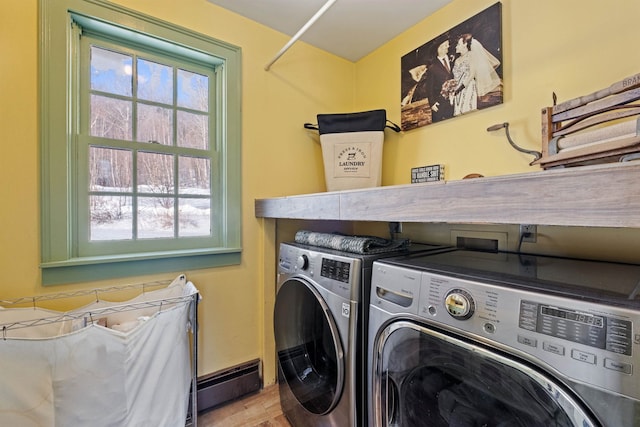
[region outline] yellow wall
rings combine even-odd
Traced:
[[[556,92],[559,103],[592,92],[639,72],[637,50],[633,48],[633,32],[640,14],[640,2],[627,0],[598,1],[594,0],[542,0],[536,1],[502,0],[503,39],[504,104],[396,135],[387,131],[383,167],[383,185],[410,183],[410,167],[442,163],[447,167],[446,179],[459,179],[472,172],[490,176],[539,170],[539,166],[528,166],[533,157],[516,151],[509,146],[503,131],[488,133],[485,128],[493,124],[509,122],[511,135],[516,142],[528,149],[540,151],[541,145],[540,109],[552,105],[552,93]],[[385,106],[391,119],[400,122],[400,57],[494,4],[495,0],[455,0],[449,4],[357,63],[356,80],[356,100],[358,108]]]
[[[529,166],[532,156],[518,152],[510,147],[502,130],[490,133],[485,130],[491,125],[509,121],[511,135],[517,144],[531,150],[541,150],[541,108],[552,105],[552,92],[557,93],[558,103],[594,92],[639,72],[637,51],[632,47],[633,33],[640,11],[640,2],[624,0],[601,2],[596,0],[572,1],[541,0],[534,2],[514,0],[502,0],[504,91],[504,104],[399,134],[386,131],[383,160],[383,185],[410,183],[410,168],[424,165],[445,164],[447,180],[460,179],[471,172],[491,176],[541,170],[536,166]],[[356,78],[356,101],[358,110],[385,106],[391,119],[400,123],[400,57],[494,4],[495,0],[455,0],[357,63]],[[627,262],[640,262],[640,229],[631,230],[571,227],[538,227],[538,243],[524,248],[542,253],[577,256]],[[414,239],[451,244],[451,230],[462,229],[475,231],[508,233],[508,250],[516,250],[518,242],[518,226],[466,226],[443,224],[405,224],[404,235]],[[374,230],[369,223],[355,230],[362,234]]]
[[[324,185],[320,147],[302,127],[305,121],[314,121],[318,112],[351,110],[354,104],[353,78],[356,65],[303,43],[296,44],[268,73],[263,68],[290,38],[284,35],[219,8],[204,0],[120,0],[115,2],[132,9],[194,30],[242,48],[243,134],[242,148],[243,186],[243,244],[242,265],[185,272],[202,293],[203,300],[199,308],[200,331],[199,374],[203,375],[256,358],[265,358],[265,382],[274,382],[273,342],[270,321],[274,290],[273,249],[265,255],[264,248],[274,248],[273,224],[266,224],[254,217],[254,198],[319,191]],[[0,4],[0,128],[2,151],[0,158],[0,223],[2,227],[0,234],[0,299],[81,288],[173,278],[175,274],[131,278],[123,280],[43,288],[40,284],[39,255],[39,180],[38,99],[38,0],[2,0]],[[265,270],[271,273],[265,289]]]
[[[325,190],[320,149],[313,134],[302,129],[303,122],[314,121],[316,113],[386,108],[390,119],[400,122],[400,57],[495,2],[491,1],[457,0],[355,64],[298,42],[267,72],[262,68],[290,38],[215,6],[205,0],[115,0],[119,4],[242,47],[243,70],[243,258],[240,266],[185,272],[201,290],[199,374],[203,375],[258,357],[265,361],[264,382],[273,383],[275,376],[271,328],[275,267],[276,222],[254,218],[254,199]],[[489,134],[484,130],[491,124],[509,121],[515,141],[531,149],[540,149],[540,109],[550,104],[553,90],[561,101],[593,91],[638,71],[632,31],[640,14],[640,2],[624,0],[602,2],[595,0],[540,1],[503,0],[503,23],[505,102],[499,106],[401,134],[387,132],[383,168],[383,185],[408,183],[410,167],[443,162],[447,168],[447,179],[457,179],[471,172],[493,175],[537,170],[527,164],[532,159],[509,148],[503,133]],[[103,286],[112,282],[42,288],[40,284],[39,255],[38,71],[37,64],[38,21],[37,0],[4,0],[0,2],[0,130],[2,149],[0,160],[0,225],[0,272],[0,299],[84,287]],[[174,277],[169,275],[130,278],[129,283]],[[606,231],[595,234],[606,238]]]

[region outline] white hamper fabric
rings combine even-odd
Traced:
[[[127,333],[94,324],[54,337],[34,338],[22,332],[18,338],[7,333],[0,344],[1,385],[0,390],[0,426],[115,427],[173,427],[184,426],[187,413],[191,378],[189,340],[188,334],[190,305],[188,301],[117,313],[118,321],[134,325]],[[190,294],[197,292],[191,283],[178,280],[167,288],[146,293],[130,301],[150,301]],[[101,301],[83,308],[82,311],[108,306],[120,306],[126,303],[112,303]],[[8,312],[26,309],[1,309],[0,319],[6,322]],[[16,334],[32,328],[15,329]],[[114,320],[108,315],[107,324]],[[50,328],[44,332],[50,335]]]

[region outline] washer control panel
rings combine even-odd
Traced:
[[[447,330],[513,353],[569,379],[602,388],[640,400],[640,310],[602,304],[582,298],[573,298],[545,293],[533,288],[528,289],[503,286],[434,273],[377,261],[373,267],[371,304],[396,315],[419,316],[427,324],[438,325]],[[410,303],[400,304],[393,295],[407,295]]]
[[[631,321],[583,311],[565,307],[560,307],[527,300],[521,300],[520,304],[519,327],[527,331],[535,332],[549,336],[628,356],[632,356],[632,325]]]

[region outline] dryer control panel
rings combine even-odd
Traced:
[[[345,283],[349,283],[350,276],[351,264],[348,262],[342,261],[335,259],[326,257],[322,257],[321,264],[321,269],[320,273],[322,277],[340,281]]]
[[[284,243],[280,246],[278,266],[278,279],[280,283],[290,277],[297,276],[313,283],[315,287],[325,289],[347,299],[357,299],[360,291],[360,285],[362,266],[362,261],[358,259],[320,251],[308,249]]]

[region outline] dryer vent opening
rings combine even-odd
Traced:
[[[498,240],[492,239],[478,238],[470,237],[458,236],[456,240],[456,247],[471,250],[490,252],[497,252],[499,248]]]

